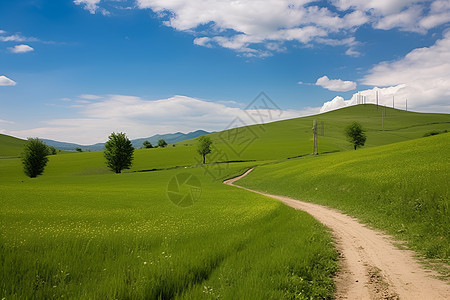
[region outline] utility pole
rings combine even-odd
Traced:
[[[377,112],[378,110],[378,101],[379,103],[378,95],[378,91],[376,91],[376,100]]]
[[[313,121],[313,129],[312,127],[313,131],[314,138],[313,145],[313,155],[317,155],[318,154],[317,143],[317,123],[315,119]]]
[[[406,111],[408,111],[408,99],[406,97]]]

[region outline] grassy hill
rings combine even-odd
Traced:
[[[337,268],[337,253],[330,242],[332,238],[326,228],[305,213],[294,210],[272,199],[222,184],[222,179],[241,173],[251,166],[266,164],[257,168],[242,184],[337,207],[364,220],[410,241],[412,246],[432,257],[448,257],[448,228],[448,134],[408,141],[422,136],[428,131],[449,129],[450,116],[443,114],[422,114],[386,109],[385,129],[381,129],[380,109],[372,105],[360,105],[312,117],[294,119],[210,134],[216,147],[207,160],[213,163],[197,168],[200,159],[195,150],[195,140],[179,142],[175,147],[136,150],[133,168],[122,174],[115,174],[107,170],[102,152],[71,153],[51,156],[43,176],[31,179],[24,176],[19,158],[0,159],[0,298],[171,298],[186,299],[219,298],[230,299],[331,298],[334,291],[332,277]],[[345,125],[354,120],[360,121],[367,129],[368,137],[366,149],[286,160],[287,158],[311,153],[312,139],[311,128],[313,118],[324,122],[324,136],[319,137],[319,152],[350,150],[342,132]],[[201,183],[201,196],[192,207],[178,207],[169,200],[167,190],[172,179],[180,173],[195,175]],[[12,144],[9,154],[20,153],[22,145]],[[181,186],[180,191],[189,193],[189,186]],[[240,159],[247,162],[217,163]]]
[[[312,156],[259,167],[237,184],[271,193],[280,194],[337,208],[375,227],[383,229],[403,240],[407,240],[410,247],[419,251],[428,257],[448,259],[450,255],[450,211],[449,207],[450,157],[450,133],[372,148],[320,156],[316,157]]]
[[[21,139],[2,134],[0,134],[0,158],[3,157],[19,157],[23,149],[23,147],[26,141]]]
[[[207,162],[244,161],[270,161],[305,155],[312,153],[312,123],[315,118],[319,125],[324,124],[323,136],[319,136],[319,153],[351,150],[351,146],[346,140],[344,133],[344,128],[353,121],[359,121],[367,131],[367,138],[366,147],[374,147],[423,137],[424,134],[433,130],[450,130],[450,114],[418,113],[380,107],[370,104],[349,107],[314,116],[286,120],[260,125],[256,125],[218,132],[209,135],[214,143],[214,150],[212,154],[207,156]],[[136,164],[132,170],[160,168],[175,166],[186,166],[200,163],[200,158],[196,153],[196,138],[178,143],[173,147],[161,149],[146,149],[136,151]],[[381,126],[381,111],[386,109],[384,121],[384,130]]]

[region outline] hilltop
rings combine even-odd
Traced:
[[[19,156],[22,151],[23,147],[25,143],[25,140],[2,134],[0,134],[0,158],[3,157],[15,157]]]

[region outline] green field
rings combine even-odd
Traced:
[[[239,181],[239,185],[267,192],[284,195],[337,208],[377,228],[383,229],[402,240],[409,241],[408,246],[431,258],[448,259],[450,254],[450,205],[449,201],[450,163],[450,133],[373,148],[313,157],[301,158],[280,163],[258,167],[248,176]]]
[[[229,299],[244,298],[275,299],[284,298],[331,297],[334,287],[331,277],[336,270],[336,254],[327,230],[310,216],[287,207],[272,199],[227,186],[204,175],[202,168],[150,172],[115,174],[111,173],[83,174],[79,170],[88,169],[101,158],[90,153],[75,153],[51,157],[46,174],[35,179],[26,178],[22,173],[19,159],[1,160],[1,214],[0,218],[1,248],[0,296],[7,299],[20,298],[122,298],[225,298]],[[202,197],[191,207],[181,208],[169,201],[166,195],[166,188],[170,178],[181,172],[188,172],[198,177],[202,185]],[[233,164],[227,171],[238,173],[247,168],[247,164]]]
[[[22,152],[25,141],[17,138],[1,134],[0,135],[0,158],[9,157],[16,157],[20,156],[21,152]]]
[[[52,155],[43,175],[33,179],[25,177],[19,157],[24,141],[0,135],[0,158],[0,171],[0,298],[10,299],[63,297],[72,299],[171,298],[277,299],[284,298],[332,298],[334,290],[333,276],[337,269],[337,253],[333,246],[328,230],[306,213],[292,209],[273,199],[222,184],[223,179],[242,173],[250,167],[259,166],[241,184],[258,189],[337,207],[372,225],[409,241],[411,246],[430,257],[449,258],[449,213],[448,209],[449,155],[449,133],[421,139],[426,132],[450,130],[449,114],[423,114],[386,109],[385,127],[381,128],[381,108],[371,105],[359,105],[311,117],[294,119],[210,134],[215,146],[204,167],[199,166],[200,158],[196,153],[195,140],[184,141],[165,148],[135,150],[134,166],[120,175],[107,170],[102,151]],[[168,200],[167,191],[169,181],[180,172],[197,176],[202,186],[201,198],[192,206],[183,209]],[[344,127],[354,120],[360,121],[367,130],[367,148],[353,152],[343,133]],[[312,158],[312,119],[324,122],[324,135],[319,137],[319,153],[340,151]]]

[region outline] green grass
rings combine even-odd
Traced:
[[[248,176],[239,181],[240,185],[272,193],[280,194],[337,208],[351,215],[359,218],[362,222],[384,230],[402,240],[408,241],[409,246],[430,258],[448,259],[450,254],[450,209],[449,205],[450,159],[450,133],[379,147],[341,153],[291,160],[281,163],[258,167]]]
[[[16,157],[20,156],[21,152],[23,151],[23,147],[26,141],[24,140],[9,136],[8,135],[0,134],[0,158],[5,157]]]
[[[103,162],[103,157],[94,153],[75,153],[51,157],[45,175],[31,180],[23,175],[19,158],[0,160],[0,298],[12,299],[35,298],[105,299],[140,298],[179,298],[183,299],[214,298],[234,299],[331,298],[334,290],[332,276],[337,268],[337,255],[327,230],[310,216],[287,207],[275,200],[222,184],[206,175],[202,168],[177,169],[164,171],[116,174],[92,171]],[[196,204],[187,208],[181,208],[171,203],[166,196],[166,187],[171,177],[181,172],[188,172],[198,177],[202,184],[202,196]],[[248,162],[230,165],[222,176],[226,177],[249,168]]]
[[[0,298],[52,298],[61,297],[75,299],[134,298],[219,298],[230,299],[331,298],[334,290],[332,277],[337,269],[336,256],[328,230],[304,212],[294,210],[273,199],[221,184],[222,180],[256,165],[269,164],[258,168],[241,183],[255,188],[317,202],[342,209],[368,223],[409,241],[411,246],[430,257],[447,258],[449,253],[448,171],[449,167],[448,133],[415,141],[392,144],[422,137],[426,132],[450,130],[450,116],[445,114],[423,114],[386,109],[385,127],[381,129],[381,109],[371,105],[359,105],[315,116],[241,128],[238,132],[232,131],[210,134],[216,148],[207,158],[208,166],[199,168],[200,158],[196,153],[195,140],[184,141],[173,147],[135,150],[134,167],[117,176],[108,170],[102,152],[71,153],[51,156],[43,176],[33,179],[25,177],[19,158],[0,158]],[[312,153],[312,119],[325,123],[324,136],[319,137],[319,152],[344,151],[352,149],[343,134],[343,128],[353,121],[360,121],[367,130],[367,146],[363,150],[295,159],[277,164],[280,160]],[[181,172],[188,172],[200,178],[203,189],[201,199],[191,207],[181,208],[168,201],[166,190],[169,180]],[[0,157],[19,156],[24,142],[0,134]],[[246,161],[238,163],[219,163],[226,161]]]
[[[426,132],[450,130],[450,114],[417,113],[381,107],[377,109],[375,105],[368,104],[348,107],[315,116],[292,119],[260,125],[256,125],[210,134],[216,151],[206,157],[208,162],[263,160],[277,160],[304,155],[312,153],[312,130],[313,118],[318,121],[320,135],[322,120],[324,125],[324,135],[319,136],[319,153],[352,150],[344,135],[344,128],[353,121],[359,121],[367,131],[367,141],[365,147],[374,147],[423,137]],[[201,163],[200,157],[196,153],[196,139],[178,142],[175,147],[140,150],[136,152],[136,159],[148,160],[145,168],[149,169],[176,166],[184,166]],[[382,110],[387,110],[383,129],[381,117]]]

